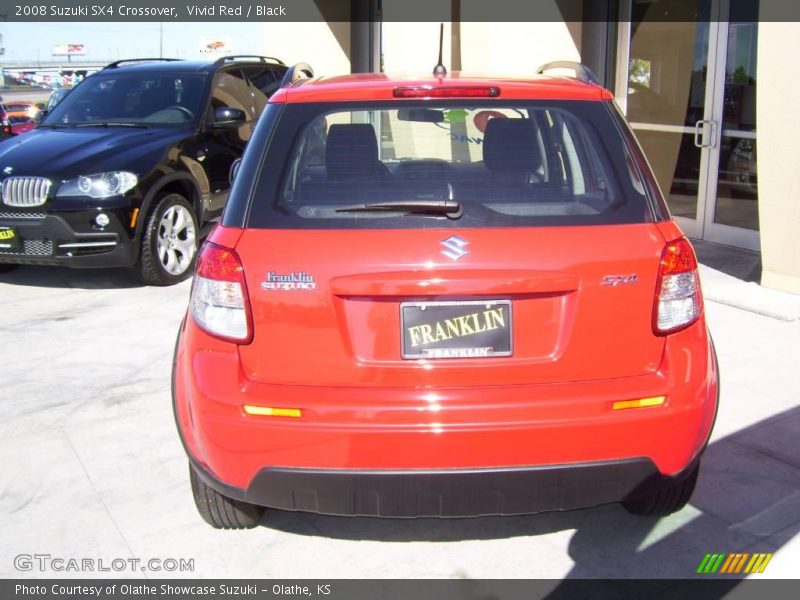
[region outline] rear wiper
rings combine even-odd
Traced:
[[[99,122],[85,122],[73,124],[70,126],[75,128],[82,127],[120,127],[143,128],[149,128],[148,125],[126,122],[119,122],[109,121],[103,122],[97,121]]]
[[[404,201],[393,201],[359,204],[337,208],[335,212],[360,212],[381,211],[392,212],[396,211],[412,214],[422,214],[443,215],[451,219],[459,219],[463,214],[463,208],[459,202],[452,200],[408,200]]]

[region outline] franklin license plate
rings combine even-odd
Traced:
[[[414,302],[401,303],[402,355],[403,359],[440,358],[476,358],[508,356],[512,355],[511,300],[489,300],[481,301]]]
[[[21,248],[21,240],[18,235],[17,230],[13,227],[8,227],[0,226],[0,250],[17,250]]]

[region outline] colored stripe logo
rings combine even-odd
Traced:
[[[767,566],[773,556],[773,553],[707,553],[704,557],[697,569],[696,573],[701,574],[713,574],[717,573],[724,574],[750,574],[763,573]]]

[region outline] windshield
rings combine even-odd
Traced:
[[[112,75],[92,76],[73,89],[52,111],[43,122],[42,126],[78,126],[94,124],[123,124],[149,126],[181,126],[193,122],[200,107],[206,75],[177,73],[163,74],[118,72]]]
[[[38,110],[34,105],[30,104],[19,104],[9,103],[5,104],[5,108],[6,112],[23,112],[27,113],[33,110]]]
[[[644,189],[621,136],[601,103],[575,102],[496,102],[479,105],[427,102],[320,110],[323,106],[287,106],[273,148],[291,147],[291,153],[267,157],[272,170],[285,161],[277,192],[259,198],[274,198],[270,206],[255,207],[255,220],[261,226],[299,228],[380,228],[622,224],[649,220]],[[297,123],[293,132],[288,124]]]

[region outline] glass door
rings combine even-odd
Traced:
[[[757,48],[758,24],[751,22],[721,22],[719,26],[717,54],[719,58],[713,118],[719,129],[716,139],[717,144],[710,158],[708,180],[708,199],[705,205],[703,237],[709,240],[756,250],[760,248],[758,210],[756,118]]]
[[[687,234],[694,237],[702,237],[703,196],[705,192],[702,174],[706,171],[712,127],[708,123],[712,117],[710,106],[713,100],[713,78],[709,79],[709,60],[713,43],[711,22],[666,22],[661,17],[672,2],[660,0],[647,3],[633,2],[631,6],[629,49],[626,64],[622,65],[627,71],[627,116],[647,156],[673,215],[678,218]],[[689,0],[693,12],[709,14],[712,0]]]
[[[710,15],[710,20],[665,22],[661,16],[675,9],[675,0],[624,3],[628,23],[621,27],[618,70],[625,78],[618,79],[617,100],[623,107],[656,175],[672,214],[689,236],[758,250],[758,226],[755,136],[756,23],[727,23],[728,0],[692,0],[680,2],[680,8],[689,15]]]

